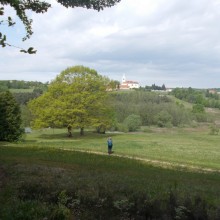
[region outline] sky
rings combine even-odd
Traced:
[[[0,30],[8,35],[8,42],[19,47],[26,48],[32,46],[37,50],[37,54],[31,55],[20,53],[19,49],[12,47],[0,48],[0,80],[19,80],[49,82],[69,66],[82,65],[94,69],[100,74],[120,82],[124,73],[127,80],[138,81],[142,86],[155,84],[160,86],[164,83],[167,88],[181,87],[206,88],[220,88],[220,0],[123,0],[115,6],[99,12],[82,8],[66,8],[51,0],[52,6],[46,14],[29,13],[29,17],[33,19],[33,29],[34,33],[31,38],[23,43],[22,39],[25,35],[24,28],[11,8],[7,7],[4,13],[13,17],[16,22],[14,27],[9,28],[5,25],[0,25]]]

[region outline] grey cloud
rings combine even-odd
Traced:
[[[131,0],[124,0],[119,4],[112,8],[99,12],[83,9],[66,9],[54,3],[53,8],[47,13],[43,15],[32,15],[34,20],[33,26],[34,30],[34,34],[32,38],[23,44],[26,47],[34,45],[38,50],[37,56],[27,56],[19,53],[15,50],[11,49],[0,50],[0,79],[6,78],[5,73],[10,77],[16,79],[18,76],[23,79],[36,78],[38,80],[53,79],[57,74],[68,66],[77,65],[86,65],[111,78],[121,80],[121,76],[125,73],[128,77],[141,82],[141,84],[162,83],[172,86],[219,87],[220,75],[218,75],[220,68],[220,40],[219,35],[220,31],[220,27],[218,23],[220,19],[220,5],[218,0],[196,0],[192,1],[170,0],[166,1],[162,0],[140,0],[138,4]]]

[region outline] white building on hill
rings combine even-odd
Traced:
[[[140,86],[138,82],[136,81],[130,81],[126,80],[125,73],[122,78],[122,83],[120,85],[120,89],[123,90],[127,90],[131,89],[140,88]]]

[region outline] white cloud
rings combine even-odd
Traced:
[[[75,65],[84,65],[95,69],[101,74],[106,75],[113,79],[121,80],[121,76],[125,73],[128,78],[139,81],[142,85],[155,83],[159,85],[164,84],[169,87],[181,86],[188,87],[220,87],[220,61],[220,28],[219,24],[220,16],[220,0],[195,0],[191,1],[173,0],[141,0],[137,1],[129,0],[122,0],[118,5],[100,12],[80,8],[66,9],[57,3],[53,2],[53,8],[43,15],[30,14],[34,21],[33,26],[34,34],[31,39],[19,45],[25,47],[34,46],[38,51],[36,55],[20,54],[16,48],[8,48],[0,49],[0,79],[21,79],[26,80],[49,81],[67,67]],[[20,23],[13,33],[22,33],[22,27]],[[11,40],[18,42],[12,36]]]

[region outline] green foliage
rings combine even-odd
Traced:
[[[78,7],[85,7],[83,8],[98,10],[98,11],[102,10],[106,7],[110,7],[115,5],[117,3],[121,1],[122,0],[104,0],[106,1],[100,0],[83,0],[79,1],[75,0],[59,0],[57,1],[63,5],[63,6],[68,7],[73,7],[71,8]]]
[[[122,123],[117,123],[114,128],[116,131],[124,132],[128,132],[129,130],[128,131],[128,126],[126,124]]]
[[[57,220],[69,220],[71,216],[70,208],[69,210],[66,206],[68,201],[68,198],[65,190],[64,190],[62,191],[61,191],[58,197],[58,204],[54,209],[51,214],[50,219]]]
[[[17,80],[0,80],[0,89],[5,88],[10,90],[15,89],[26,89],[37,90],[46,91],[47,89],[48,83],[44,83],[35,81],[31,81]]]
[[[42,96],[43,91],[41,90],[33,90],[33,92],[19,92],[13,93],[13,95],[15,98],[18,104],[19,103],[21,105],[26,105],[29,101],[34,99],[40,96],[41,94]]]
[[[27,2],[28,1],[20,1],[22,0],[15,1],[5,0],[1,0],[0,3],[2,6],[7,5],[11,6],[15,11],[17,15],[24,25],[26,31],[26,35],[23,39],[23,41],[27,40],[33,34],[32,27],[32,19],[29,19],[26,13],[27,10],[30,10],[36,13],[42,13],[46,12],[51,5],[50,4],[43,1],[35,0]],[[7,36],[2,34],[0,31],[0,44],[2,47],[11,46],[15,46],[7,42]],[[25,50],[21,48],[21,52],[32,54],[34,54],[37,52],[31,46],[29,49]],[[9,27],[15,25],[15,22],[10,18],[12,17],[8,17],[5,21],[5,22],[8,26]],[[0,17],[4,15],[4,7],[1,7],[0,13]],[[1,20],[0,25],[2,25],[3,21],[2,22]]]
[[[110,81],[107,86],[107,89],[111,91],[112,90],[113,91],[119,89],[120,85],[120,82],[116,80],[110,80]]]
[[[166,89],[165,85],[163,84],[162,86],[158,86],[154,84],[153,83],[151,87],[145,86],[145,89],[156,90],[161,90],[165,91]]]
[[[0,141],[18,141],[21,137],[23,133],[23,129],[21,127],[22,122],[21,119],[21,113],[20,108],[13,96],[9,91],[4,92],[0,93],[0,113],[1,111],[0,118]]]
[[[204,90],[192,89],[191,87],[187,89],[181,88],[176,88],[170,93],[172,94],[177,98],[188,102],[190,103],[203,105],[203,106],[207,107],[216,108],[220,108],[220,96],[216,93],[212,94],[214,93],[209,92],[209,90]]]
[[[34,127],[67,127],[69,124],[73,128],[80,128],[81,134],[83,134],[85,127],[90,127],[105,129],[111,125],[113,115],[108,103],[108,99],[106,89],[106,79],[100,75],[95,70],[80,66],[75,66],[62,71],[50,85],[48,91],[41,96],[34,100],[30,101],[29,107],[34,117]]]
[[[168,112],[163,110],[164,111],[159,112],[156,116],[157,125],[160,127],[170,127],[172,124],[172,117]]]
[[[193,114],[194,113],[193,115],[196,121],[201,122],[207,122],[208,120],[208,115],[206,114],[204,106],[201,104],[194,104],[192,110]]]
[[[141,125],[141,117],[138,115],[132,114],[128,116],[124,121],[124,123],[128,129],[128,131],[132,132],[133,131],[137,131],[137,129],[139,129]]]
[[[215,124],[212,124],[210,127],[210,135],[218,135],[219,131],[219,127]]]
[[[20,105],[21,113],[22,123],[22,127],[30,127],[30,125],[32,118],[31,114],[27,106],[25,105]]]
[[[161,120],[159,123],[158,121],[163,116],[159,117],[160,112],[165,112],[170,115],[171,119],[170,119],[168,124],[174,126],[180,126],[186,124],[190,124],[192,117],[192,113],[186,109],[185,109],[183,105],[178,104],[170,99],[168,96],[146,91],[131,91],[127,92],[115,92],[110,94],[111,98],[111,103],[112,107],[115,111],[116,118],[119,123],[123,123],[128,116],[133,114],[141,116],[141,121],[143,126],[156,125],[161,124]]]
[[[193,105],[193,107],[192,112],[195,113],[204,113],[205,111],[205,109],[203,105],[201,104],[197,104]]]
[[[205,113],[194,113],[193,115],[194,119],[198,122],[208,122],[209,120],[208,115]]]

